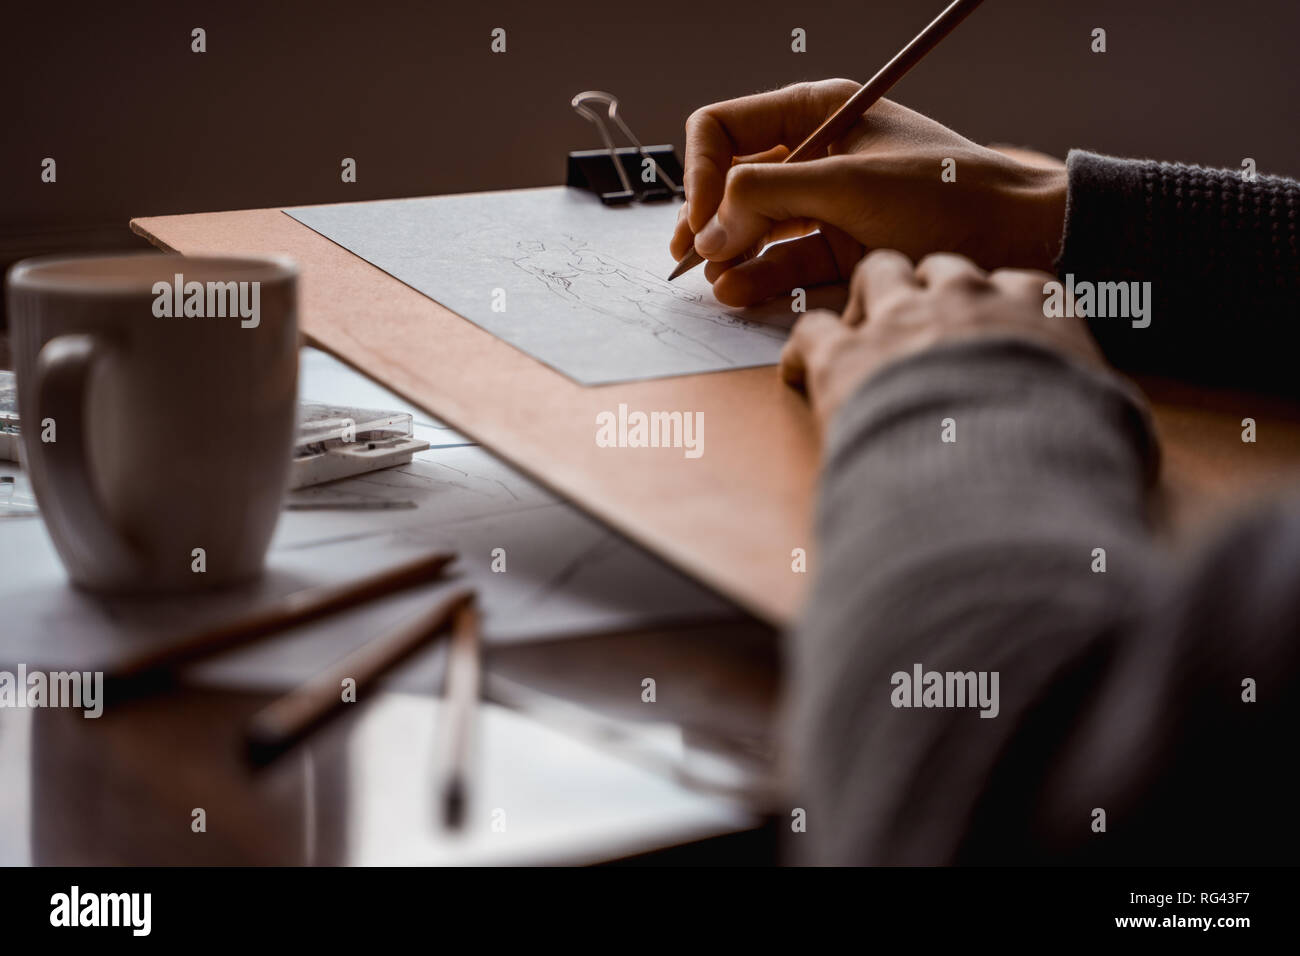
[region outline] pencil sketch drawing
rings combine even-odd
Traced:
[[[681,288],[659,276],[591,248],[582,239],[566,235],[558,241],[548,243],[535,240],[519,240],[514,265],[542,282],[571,308],[592,310],[622,325],[649,333],[657,340],[705,362],[717,362],[722,368],[734,364],[725,352],[710,345],[707,335],[708,326],[753,330],[755,334],[766,335],[779,344],[786,338],[783,329],[751,324],[720,309],[716,302],[704,300],[706,294]]]
[[[678,210],[675,203],[606,207],[583,190],[552,188],[300,208],[285,211],[298,221],[521,350],[585,385],[775,364],[793,319],[787,302],[762,312],[730,310],[716,302],[701,269],[669,284],[664,278],[674,265],[666,246]]]

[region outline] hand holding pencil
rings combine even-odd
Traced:
[[[823,80],[710,105],[691,115],[687,127],[685,173],[686,200],[669,247],[676,260],[694,248],[709,261],[704,271],[721,303],[742,307],[790,293],[790,289],[846,280],[865,251],[879,247],[898,249],[915,260],[937,250],[962,253],[987,269],[1005,266],[1050,269],[1064,225],[1065,167],[1030,162],[974,143],[933,120],[889,100],[880,100],[821,156],[796,163],[733,162],[744,157],[798,143],[860,87],[850,80]],[[797,240],[754,256],[767,243],[790,238]]]
[[[669,280],[708,260],[705,274],[720,302],[736,307],[754,304],[801,287],[846,280],[867,248],[895,248],[914,258],[936,251],[965,253],[979,265],[1050,269],[1064,220],[1066,178],[1063,164],[1026,159],[1023,151],[1001,151],[983,148],[927,118],[882,97],[977,8],[983,0],[954,0],[862,86],[850,80],[824,80],[699,108],[688,120],[684,184],[686,199],[669,248],[678,263]],[[786,239],[795,240],[763,252],[764,245]]]

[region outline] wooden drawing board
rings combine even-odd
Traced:
[[[516,467],[757,616],[779,626],[792,621],[811,574],[792,571],[792,549],[806,549],[810,572],[817,562],[811,519],[821,447],[804,398],[781,383],[774,367],[766,367],[583,388],[296,221],[275,208],[141,218],[130,226],[163,250],[192,255],[284,254],[301,267],[300,322],[306,338],[486,446]],[[1166,474],[1178,517],[1211,515],[1249,489],[1295,476],[1300,465],[1300,418],[1289,408],[1175,388],[1154,406],[1166,448]],[[630,410],[704,412],[704,455],[690,460],[681,448],[601,448],[595,442],[597,414],[617,410],[621,402]],[[1254,413],[1261,438],[1253,445],[1241,442],[1241,417]]]

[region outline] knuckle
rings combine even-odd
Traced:
[[[865,295],[869,282],[869,270],[866,257],[854,267],[849,281],[850,291],[851,294],[856,294],[861,297]]]
[[[854,339],[847,336],[837,336],[828,339],[818,345],[808,357],[806,364],[806,376],[812,391],[816,393],[825,394],[833,385],[835,380],[843,369],[853,364],[852,355],[865,344],[864,340]]]
[[[870,250],[859,265],[859,269],[865,269],[869,263],[875,263],[901,260],[906,262],[910,266],[910,262],[904,254],[897,250],[882,247]]]
[[[1011,268],[997,269],[989,277],[1019,290],[1029,290],[1040,291],[1045,284],[1055,279],[1045,271]]]
[[[714,118],[711,112],[712,105],[697,108],[690,113],[686,121],[686,129],[690,132],[696,131],[703,125],[713,122]]]
[[[839,327],[839,315],[835,311],[823,308],[818,308],[812,310],[806,314],[805,318],[809,318],[815,323],[826,329],[835,329]]]
[[[804,80],[789,84],[786,89],[795,97],[806,105],[814,101],[819,90],[823,89],[826,81],[812,81]]]
[[[932,252],[925,255],[919,262],[917,267],[919,271],[929,272],[941,264],[952,255],[951,253],[939,252]]]
[[[860,88],[860,84],[850,78],[839,77],[825,79],[818,82],[814,85],[829,94],[836,96],[841,95],[850,96]]]
[[[834,358],[838,351],[838,347],[834,341],[822,342],[810,351],[806,359],[808,377],[815,390],[819,390],[825,383],[829,376],[834,364]]]
[[[809,312],[799,317],[792,327],[787,342],[787,348],[800,352],[804,349],[809,338],[810,322],[811,317],[817,313]]]
[[[963,256],[948,251],[928,254],[918,266],[918,273],[924,275],[932,284],[964,289],[974,289],[986,287],[989,283],[989,277],[982,273],[972,261]]]
[[[794,324],[789,341],[805,354],[809,353],[817,343],[834,337],[828,334],[841,326],[839,317],[836,313],[823,309],[817,309],[806,313]]]
[[[818,309],[807,312],[801,315],[795,323],[791,331],[791,337],[795,339],[802,339],[808,336],[818,321],[823,310]]]
[[[742,200],[753,195],[763,175],[762,164],[750,163],[743,163],[731,167],[726,173],[726,189],[728,194]]]

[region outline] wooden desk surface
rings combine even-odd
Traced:
[[[132,228],[162,249],[187,254],[285,254],[300,263],[300,324],[310,343],[327,350],[488,447],[525,473],[763,619],[780,626],[789,622],[798,609],[809,575],[792,572],[792,548],[804,548],[815,567],[811,520],[820,450],[804,398],[784,386],[770,367],[593,387],[580,386],[273,208],[135,219]],[[1300,415],[1294,409],[1251,399],[1159,386],[1154,410],[1166,450],[1166,481],[1179,527],[1189,527],[1252,491],[1300,473]],[[621,402],[632,410],[704,412],[704,453],[699,459],[685,459],[682,449],[603,449],[595,444],[596,414],[616,410]],[[1240,420],[1248,415],[1258,420],[1258,442],[1242,443]]]

